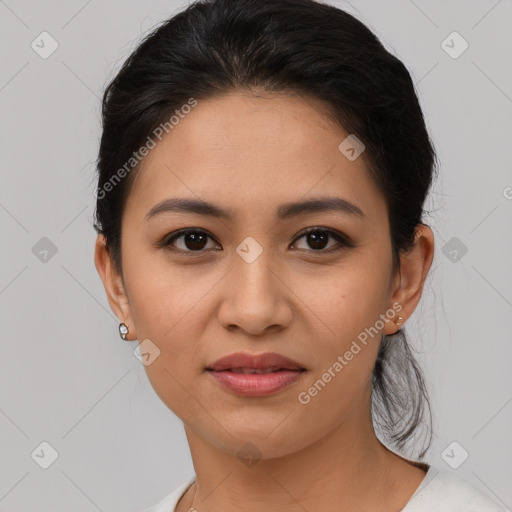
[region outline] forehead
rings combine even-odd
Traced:
[[[375,206],[384,206],[384,199],[370,177],[364,155],[351,161],[340,151],[339,145],[350,135],[330,119],[323,103],[316,99],[280,94],[266,94],[262,97],[241,93],[231,93],[211,99],[199,101],[147,155],[138,171],[129,200],[147,209],[167,197],[176,196],[198,197],[230,205],[230,209],[247,209],[256,204],[275,204],[306,199],[308,195],[338,195],[361,205],[371,203]]]

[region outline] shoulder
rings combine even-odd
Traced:
[[[142,512],[174,512],[176,506],[180,498],[184,495],[186,491],[195,480],[195,476],[187,481],[178,486],[175,490],[170,493],[166,495],[156,504],[150,507],[143,510]]]
[[[504,512],[494,501],[471,484],[463,479],[452,474],[442,471],[431,465],[424,480],[418,488],[402,512],[462,512]]]

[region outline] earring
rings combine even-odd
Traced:
[[[126,340],[127,335],[129,331],[129,330],[125,323],[120,323],[119,326],[119,331],[120,337],[124,340]]]
[[[401,316],[398,316],[398,318],[396,322],[395,323],[398,328],[398,330],[394,333],[392,334],[397,334],[400,330],[400,324],[402,323],[403,319]]]
[[[401,316],[398,316],[397,321],[395,321],[395,323],[397,327],[398,328],[396,332],[392,333],[391,336],[393,336],[399,333],[401,329],[400,328],[400,324],[402,323],[403,319]]]

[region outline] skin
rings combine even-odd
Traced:
[[[410,317],[419,301],[435,249],[431,228],[419,224],[414,247],[400,255],[400,272],[393,270],[389,221],[384,196],[369,176],[365,154],[350,162],[337,147],[349,134],[330,120],[319,100],[281,94],[254,95],[238,92],[202,101],[144,158],[122,216],[122,275],[114,268],[103,236],[98,236],[94,259],[113,311],[129,328],[128,340],[150,340],[160,349],[160,356],[144,369],[159,398],[184,422],[197,479],[177,505],[178,512],[194,507],[198,512],[340,510],[389,512],[403,508],[425,476],[425,471],[386,448],[375,436],[370,417],[371,377],[381,335],[397,332],[396,316],[305,406],[298,401],[297,394],[308,390],[365,329],[373,325],[395,303],[401,304],[402,325]],[[241,351],[256,354],[271,351],[290,357],[307,369],[297,383],[269,397],[242,397],[226,391],[204,369],[222,356]],[[279,204],[331,195],[346,199],[363,210],[364,218],[337,211],[310,212],[278,222],[275,214]],[[202,198],[233,211],[232,221],[192,213],[165,212],[145,221],[148,211],[164,199],[173,197]],[[349,237],[356,247],[344,247],[332,237],[316,246],[299,232],[309,227],[333,229]],[[185,227],[205,230],[211,237],[198,246],[182,237],[174,242],[174,250],[156,245],[172,233]],[[235,249],[250,235],[264,251],[250,264],[240,257]],[[237,454],[248,441],[260,452],[256,463],[248,466]],[[324,251],[336,246],[342,249],[329,254]]]

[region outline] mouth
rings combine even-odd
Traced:
[[[218,371],[216,372],[222,371],[229,372],[237,374],[266,374],[287,371],[306,371],[302,368],[296,369],[282,368],[278,367],[256,368],[239,367],[237,368],[230,368],[223,370],[217,370],[207,369],[207,371]]]
[[[298,382],[307,370],[295,361],[275,353],[268,353],[257,355],[253,355],[245,353],[230,354],[204,369],[222,388],[236,395],[250,397],[262,397],[276,394]]]
[[[248,397],[264,397],[276,394],[284,390],[297,383],[306,371],[305,369],[292,370],[288,369],[274,369],[235,368],[221,371],[207,370],[207,372],[213,379],[216,383],[220,384],[222,389],[234,395]]]
[[[240,352],[226,355],[204,369],[214,371],[230,371],[234,373],[267,373],[276,372],[284,370],[300,371],[306,369],[301,365],[292,359],[276,353],[249,354],[251,353]]]

